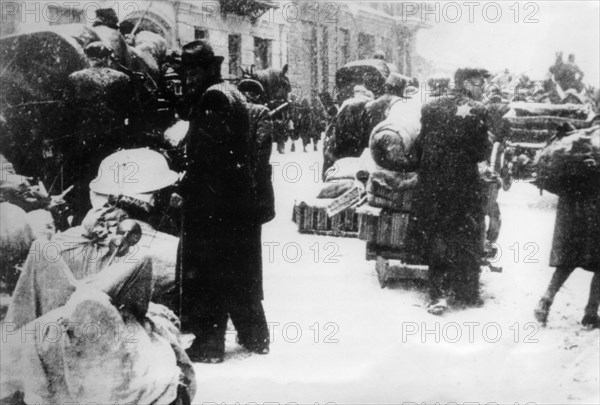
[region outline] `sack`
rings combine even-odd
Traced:
[[[329,199],[336,198],[342,195],[352,188],[354,181],[352,180],[346,180],[341,182],[325,183],[319,194],[318,193],[317,198],[322,199]]]
[[[402,171],[411,167],[416,163],[416,157],[412,155],[412,149],[419,132],[417,131],[411,131],[404,127],[387,120],[379,124],[372,132],[369,145],[373,159],[377,165],[385,169],[396,171]]]
[[[325,181],[328,182],[343,180],[353,180],[356,178],[356,174],[360,171],[362,167],[362,163],[360,158],[356,157],[346,157],[335,161],[334,165],[329,168],[325,173]]]
[[[598,190],[600,175],[600,126],[595,126],[588,129],[576,131],[565,137],[554,139],[539,153],[536,159],[537,173],[536,185],[541,188],[556,194],[569,193],[586,189],[590,191]]]

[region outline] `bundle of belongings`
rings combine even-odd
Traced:
[[[417,186],[418,181],[416,171],[417,157],[415,151],[415,142],[420,131],[420,111],[421,105],[417,96],[394,104],[391,109],[387,119],[378,124],[372,131],[369,145],[373,160],[377,166],[377,170],[371,172],[367,185],[367,197],[369,205],[376,207],[386,208],[396,211],[410,211],[413,192]]]
[[[152,194],[178,180],[177,173],[170,171],[164,158],[158,153],[144,149],[120,151],[105,159],[100,166],[99,176],[89,185],[93,208],[86,216],[81,226],[71,228],[48,239],[37,239],[32,245],[18,281],[3,326],[7,342],[2,345],[0,391],[3,397],[21,398],[25,403],[130,403],[158,404],[189,403],[195,392],[194,370],[185,350],[189,346],[191,337],[179,333],[179,320],[168,308],[157,303],[174,285],[177,238],[157,232],[139,219],[144,211],[152,206]],[[136,161],[139,170],[136,183],[114,183],[110,166]]]
[[[172,312],[162,305],[151,303],[154,290],[153,260],[142,251],[129,248],[126,234],[119,240],[118,226],[126,216],[122,210],[112,207],[90,211],[81,227],[74,228],[47,241],[37,240],[33,245],[16,288],[4,325],[8,341],[2,348],[2,393],[7,396],[22,391],[25,403],[63,403],[70,402],[171,404],[180,396],[192,397],[194,393],[195,383],[192,365],[185,352],[186,343],[178,331],[178,320]]]
[[[536,158],[537,174],[536,183],[540,188],[555,194],[561,194],[584,188],[594,189],[600,179],[600,168],[596,162],[600,162],[600,126],[595,126],[590,128],[566,133],[563,137],[558,136],[550,140],[546,147],[540,152]]]
[[[50,209],[58,206],[63,203],[62,199],[48,196],[42,184],[36,186],[32,185],[29,178],[16,174],[12,164],[0,154],[0,200],[0,293],[11,294],[17,281],[19,273],[18,267],[24,262],[32,242],[37,238],[50,238],[55,232],[54,219]],[[0,305],[0,316],[4,315],[5,307],[3,301]]]
[[[581,120],[586,120],[591,112],[589,106],[582,104],[565,104],[555,105],[547,103],[514,102],[510,105],[516,117],[539,117],[543,116],[550,117],[557,117]]]
[[[416,171],[418,162],[415,143],[420,131],[421,104],[418,95],[413,98],[405,99],[393,104],[387,118],[376,126],[371,133],[369,149],[375,168],[370,172],[366,187],[368,204],[359,209],[359,238],[367,242],[367,254],[385,255],[392,254],[396,258],[411,264],[421,264],[423,255],[421,251],[422,241],[413,207],[415,193],[418,186],[418,176]]]
[[[365,185],[371,172],[375,169],[375,165],[370,156],[369,150],[366,148],[360,157],[348,157],[337,160],[325,173],[325,181],[324,185],[317,196],[318,199],[332,199],[326,208],[327,213],[330,217],[338,213],[347,208],[359,205],[364,200],[365,192]]]

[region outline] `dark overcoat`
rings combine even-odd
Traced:
[[[419,221],[429,238],[440,238],[448,246],[456,246],[456,249],[469,249],[475,258],[482,246],[483,229],[482,225],[484,216],[483,203],[484,196],[478,172],[478,162],[485,160],[491,152],[491,146],[488,138],[487,113],[483,105],[459,93],[439,97],[423,106],[421,119],[422,128],[416,144],[417,153],[420,157],[419,170],[419,187],[417,206]]]
[[[250,135],[250,121],[248,107],[241,93],[234,87],[225,83],[219,83],[207,89],[203,94],[192,101],[189,115],[190,127],[186,138],[188,163],[186,176],[182,182],[183,212],[183,231],[181,248],[183,307],[193,307],[198,296],[245,297],[249,296],[262,298],[260,227],[256,206],[255,188],[251,167],[252,145]]]
[[[556,217],[550,262],[550,266],[557,267],[568,267],[572,268],[579,267],[591,271],[600,271],[600,188],[597,180],[594,185],[587,182],[586,187],[581,187],[577,189],[564,192],[559,198]]]
[[[274,218],[275,214],[274,205],[274,193],[272,181],[272,169],[270,161],[273,139],[273,123],[268,110],[264,105],[249,103],[250,131],[252,142],[251,166],[256,188],[257,207],[259,220],[261,224],[269,221]]]

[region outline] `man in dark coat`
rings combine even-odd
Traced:
[[[105,43],[110,46],[113,52],[116,63],[111,61],[111,67],[116,69],[119,67],[117,63],[122,66],[129,69],[132,62],[129,47],[124,37],[119,30],[119,24],[118,17],[114,9],[110,8],[102,8],[96,10],[96,17],[92,25],[94,30]]]
[[[259,217],[260,224],[263,224],[273,219],[275,215],[274,206],[274,193],[272,181],[272,168],[270,161],[273,139],[273,122],[271,118],[269,109],[260,103],[261,96],[263,92],[263,88],[259,82],[251,79],[244,79],[238,85],[238,90],[243,93],[246,98],[249,110],[250,124],[250,131],[252,146],[252,150],[250,162],[255,183]]]
[[[312,140],[313,144],[313,150],[317,152],[317,145],[324,127],[306,98],[303,98],[301,102],[292,107],[292,113],[294,125],[294,130],[296,134],[296,138],[302,138],[303,152],[307,152],[306,148]]]
[[[187,44],[183,49],[182,60],[186,89],[181,110],[190,122],[186,143],[188,162],[186,177],[182,180],[183,213],[184,217],[181,244],[181,258],[182,270],[180,275],[182,327],[197,336],[188,353],[196,361],[212,363],[223,361],[227,322],[229,316],[237,330],[240,343],[253,352],[268,353],[268,329],[262,305],[263,295],[261,273],[261,226],[257,208],[251,165],[252,148],[248,107],[243,96],[238,90],[221,79],[220,69],[223,58],[215,56],[209,42],[200,40]]]
[[[431,303],[428,312],[439,315],[447,309],[447,298],[453,297],[458,302],[470,305],[479,304],[479,275],[483,244],[483,230],[484,224],[483,197],[477,164],[489,156],[491,146],[488,139],[487,114],[484,106],[480,103],[484,81],[488,74],[484,69],[459,69],[454,76],[458,91],[434,99],[422,108],[422,128],[417,143],[417,150],[420,157],[419,177],[420,187],[417,210],[420,226],[426,237]]]

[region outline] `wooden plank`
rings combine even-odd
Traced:
[[[413,280],[417,279],[426,280],[428,279],[428,267],[424,265],[409,265],[400,261],[387,259],[381,256],[377,256],[375,267],[379,283],[381,288],[385,288],[391,280]]]

